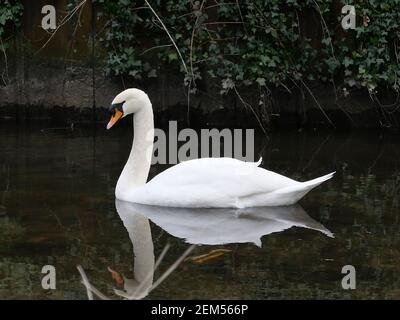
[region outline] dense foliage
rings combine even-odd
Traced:
[[[0,37],[4,35],[5,31],[5,27],[8,22],[12,22],[13,24],[18,26],[20,17],[22,14],[22,9],[23,7],[21,1],[4,0],[2,2],[1,0],[0,11]]]
[[[372,93],[379,87],[398,90],[400,74],[399,54],[400,44],[400,0],[331,1],[321,0],[293,0],[285,1],[275,0],[265,1],[261,0],[245,1],[226,0],[222,1],[155,0],[148,2],[165,26],[159,20],[145,2],[133,0],[97,0],[107,23],[101,38],[106,50],[107,73],[124,74],[140,79],[157,76],[158,70],[166,63],[180,69],[185,77],[185,83],[194,88],[196,81],[211,77],[220,84],[222,93],[239,86],[257,85],[265,89],[274,86],[299,84],[315,80],[335,83],[345,95],[353,88],[365,87]],[[357,21],[355,30],[343,30],[341,26],[341,8],[345,4],[355,4]],[[166,30],[167,29],[179,50],[175,48]]]
[[[0,60],[5,66],[4,70],[0,71],[1,73],[1,80],[5,82],[5,78],[7,75],[7,59],[6,50],[9,46],[9,38],[6,33],[7,29],[7,25],[11,24],[11,26],[15,27],[19,26],[20,20],[22,13],[23,7],[20,1],[16,1],[2,0],[0,7],[0,50],[3,54],[1,55],[3,60]]]
[[[365,0],[361,1],[347,0],[290,0],[286,1],[274,0],[265,1],[261,0],[244,1],[232,0],[213,1],[209,0],[194,1],[180,0],[92,0],[104,25],[99,28],[98,38],[101,42],[102,53],[108,74],[125,75],[138,79],[158,77],[161,68],[167,66],[181,72],[186,85],[194,92],[201,81],[210,83],[211,78],[220,88],[221,93],[240,87],[254,86],[268,92],[271,87],[280,86],[289,90],[295,86],[303,88],[314,81],[332,83],[337,92],[346,95],[352,90],[358,88],[367,88],[372,94],[381,89],[399,90],[400,66],[399,60],[400,42],[400,0]],[[23,7],[20,0],[3,0],[0,7],[0,49],[5,53],[10,25],[18,26]],[[344,4],[356,5],[356,30],[343,30],[340,23],[344,16],[340,11]],[[82,1],[68,0],[68,11]]]

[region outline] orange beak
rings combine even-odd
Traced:
[[[115,113],[112,115],[110,120],[107,125],[107,130],[109,129],[122,117],[123,113],[117,109],[115,109]]]

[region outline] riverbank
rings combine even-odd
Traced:
[[[381,105],[371,99],[367,92],[361,90],[350,93],[347,97],[336,97],[332,86],[315,84],[310,87],[311,92],[300,91],[296,88],[288,88],[291,92],[281,89],[275,89],[260,102],[254,88],[221,95],[216,88],[211,85],[201,87],[188,98],[187,91],[180,76],[172,74],[167,70],[159,77],[151,82],[134,82],[105,76],[102,71],[83,66],[75,66],[65,67],[61,64],[35,64],[25,63],[23,68],[9,77],[8,85],[0,87],[0,118],[21,121],[45,120],[68,125],[75,123],[90,123],[94,120],[102,122],[108,117],[107,109],[114,96],[126,87],[138,87],[148,92],[153,104],[156,120],[162,125],[174,119],[191,127],[258,127],[262,126],[267,129],[292,128],[325,128],[345,130],[367,128],[376,129],[387,128],[398,129],[400,121],[398,113],[390,113],[383,105],[391,105],[396,99],[388,94],[382,98]]]
[[[265,15],[259,22],[251,4],[243,4],[243,15],[228,5],[224,10],[215,6],[202,10],[186,2],[168,4],[156,8],[161,14],[171,9],[175,14],[182,13],[179,17],[162,16],[178,48],[174,47],[164,28],[154,28],[154,17],[149,7],[136,10],[133,2],[119,2],[107,1],[98,6],[83,2],[76,8],[80,14],[73,14],[73,4],[65,1],[56,2],[55,9],[58,19],[63,17],[67,20],[53,33],[43,28],[41,11],[46,3],[42,1],[33,2],[24,0],[19,4],[10,5],[3,15],[7,22],[0,36],[4,45],[0,60],[0,119],[15,119],[20,122],[46,120],[67,125],[101,122],[107,117],[107,109],[114,96],[126,88],[135,87],[146,90],[153,104],[156,121],[162,125],[174,120],[191,127],[250,127],[268,130],[287,128],[299,129],[322,128],[330,130],[399,129],[398,59],[392,50],[396,51],[395,29],[383,35],[373,19],[369,25],[359,26],[362,36],[355,32],[342,30],[338,21],[341,10],[341,1],[334,1],[334,7],[323,10],[332,36],[328,38],[320,28],[322,15],[318,6],[300,3],[270,7],[266,4]],[[374,15],[388,21],[397,21],[396,17],[391,15],[388,3],[384,9],[374,4]],[[204,17],[196,28],[192,20],[193,13]],[[224,22],[240,18],[246,18],[237,24],[225,25]],[[111,26],[109,22],[119,17],[120,22]],[[287,21],[292,21],[292,29],[286,31]],[[247,29],[254,23],[258,28]],[[270,32],[263,32],[260,24]],[[370,48],[368,55],[362,48]],[[377,34],[382,43],[376,43]]]

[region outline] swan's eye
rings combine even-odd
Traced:
[[[113,114],[117,111],[115,110],[122,112],[123,114],[123,106],[125,102],[126,101],[121,101],[123,102],[111,104],[110,109],[109,107],[109,111]]]

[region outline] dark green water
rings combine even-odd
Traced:
[[[148,295],[147,299],[231,299],[400,298],[400,252],[399,203],[400,173],[399,140],[397,136],[385,137],[375,133],[367,134],[337,135],[285,133],[272,135],[266,146],[262,136],[257,136],[256,154],[262,153],[264,167],[295,179],[306,180],[337,170],[335,177],[311,192],[300,203],[304,210],[300,222],[308,221],[313,226],[323,226],[335,234],[334,239],[321,232],[304,227],[272,228],[275,232],[262,237],[260,247],[250,242],[196,246],[189,255],[198,256],[216,249],[232,250],[219,257],[200,263],[185,261],[159,286]],[[113,292],[114,284],[107,266],[117,270],[128,278],[132,278],[135,261],[131,239],[115,207],[114,188],[119,174],[130,150],[131,131],[118,127],[109,132],[98,130],[96,137],[86,130],[40,130],[47,126],[25,128],[2,123],[0,129],[0,299],[88,299],[76,265],[82,265],[91,283],[108,296],[118,298]],[[246,221],[229,229],[227,223],[216,220],[212,227],[198,232],[198,225],[214,222],[206,217],[194,221],[174,213],[174,220],[182,223],[175,237],[169,233],[177,228],[164,230],[150,220],[151,237],[154,248],[154,256],[158,257],[168,242],[171,247],[153,276],[155,281],[190,245],[178,235],[196,235],[202,241],[215,235],[232,234],[232,243],[246,232]],[[55,265],[57,274],[57,290],[44,290],[41,286],[41,267],[47,264]],[[356,268],[357,289],[345,291],[341,285],[343,265],[352,265]],[[259,222],[260,226],[272,227],[275,219],[267,221],[257,213],[244,218]],[[152,166],[151,177],[167,167]],[[168,224],[168,218],[161,216]]]

